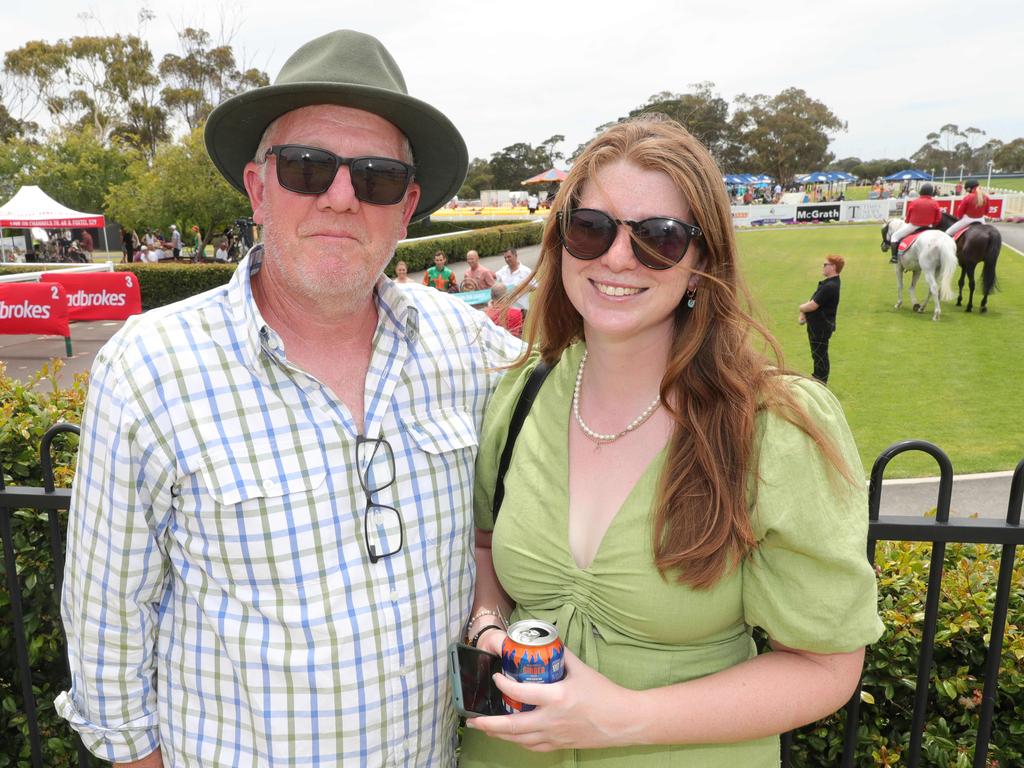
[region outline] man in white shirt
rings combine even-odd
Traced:
[[[503,366],[520,354],[522,344],[470,306],[438,290],[400,290],[382,273],[408,225],[443,206],[462,185],[469,159],[461,134],[439,110],[407,94],[399,66],[377,39],[343,29],[308,42],[288,59],[274,84],[236,95],[215,108],[206,123],[205,138],[212,161],[233,187],[247,194],[265,239],[245,256],[228,284],[133,318],[98,354],[92,370],[71,504],[63,601],[73,687],[57,699],[57,711],[81,734],[88,749],[102,759],[138,768],[170,766],[379,766],[415,768],[454,767],[457,726],[445,662],[448,643],[458,639],[471,606],[473,582],[473,478],[479,428]]]
[[[170,225],[171,235],[171,247],[173,258],[179,258],[181,254],[181,235],[175,224]]]
[[[504,255],[506,266],[499,269],[496,275],[497,280],[505,284],[508,288],[511,295],[520,284],[530,279],[532,272],[528,267],[519,262],[516,248],[511,248]],[[529,292],[535,289],[535,285],[531,282],[529,290],[520,296],[513,302],[511,306],[521,309],[525,319],[529,306]]]

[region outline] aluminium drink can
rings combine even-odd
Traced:
[[[508,635],[503,641],[501,654],[503,673],[508,677],[519,682],[552,683],[564,678],[564,647],[557,630],[552,624],[537,620],[522,620],[508,627]],[[512,713],[533,710],[535,706],[516,701],[503,694],[504,706],[507,712]]]

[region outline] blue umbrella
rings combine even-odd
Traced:
[[[800,183],[826,183],[832,180],[826,172],[819,171],[808,174],[800,180]]]
[[[931,181],[933,177],[928,173],[914,169],[900,171],[885,177],[885,181]]]

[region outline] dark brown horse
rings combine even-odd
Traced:
[[[956,241],[958,262],[961,268],[957,306],[962,305],[962,295],[966,276],[969,284],[969,296],[965,312],[971,312],[973,308],[973,298],[975,290],[975,268],[979,263],[983,264],[982,281],[983,295],[980,306],[980,313],[986,313],[988,295],[996,289],[996,265],[1001,246],[1001,234],[995,227],[987,224],[971,224]],[[944,230],[949,228],[957,219],[944,212],[939,227]]]

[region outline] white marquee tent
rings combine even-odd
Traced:
[[[34,227],[51,228],[103,228],[105,250],[109,250],[106,240],[105,217],[101,214],[84,213],[70,209],[52,199],[37,186],[23,186],[10,200],[0,206],[0,228],[30,228]]]

